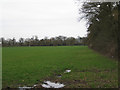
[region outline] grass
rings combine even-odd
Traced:
[[[2,75],[3,74],[2,82],[3,84],[3,88],[8,87],[28,86],[32,86],[35,84],[41,84],[42,81],[47,80],[63,82],[66,86],[64,87],[68,87],[73,88],[71,87],[77,88],[79,87],[84,88],[88,87],[92,88],[103,87],[103,88],[107,87],[111,88],[112,87],[118,87],[118,80],[117,61],[110,59],[95,52],[90,49],[86,46],[56,46],[54,47],[4,47],[2,53],[3,53],[2,57],[3,57],[2,63],[3,67]],[[67,69],[73,70],[69,73],[65,73],[63,72]],[[60,79],[55,76],[59,74],[63,75]]]

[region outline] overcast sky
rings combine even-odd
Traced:
[[[85,36],[87,32],[86,31],[85,21],[78,22],[77,18],[79,18],[78,9],[77,5],[75,4],[74,0],[1,0],[0,5],[1,6],[0,13],[1,17],[0,18],[0,30],[2,30],[2,36],[6,38],[13,38],[13,37],[17,38],[17,39],[21,37],[26,38],[34,36],[32,35],[37,35],[40,39],[45,37],[46,35],[48,38],[61,35],[69,37],[71,36],[74,37],[81,36],[81,37]]]

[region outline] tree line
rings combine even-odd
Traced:
[[[17,46],[66,46],[81,45],[85,45],[85,43],[86,37],[80,37],[78,36],[77,38],[71,37],[67,37],[63,36],[53,37],[49,39],[46,37],[43,39],[38,39],[38,37],[36,36],[31,37],[33,38],[20,38],[18,41],[14,38],[10,39],[6,39],[2,37],[1,39],[0,37],[0,42],[2,42],[2,46],[4,47]]]
[[[88,30],[87,33],[88,31],[87,39],[87,43],[89,47],[105,55],[107,55],[113,57],[118,57],[118,49],[119,45],[118,47],[118,42],[120,42],[119,32],[118,28],[118,24],[119,20],[118,17],[120,10],[119,8],[118,10],[120,3],[118,2],[87,2],[83,4],[82,9],[78,10],[81,12],[79,13],[83,13],[83,15],[82,19],[86,19],[87,21]]]

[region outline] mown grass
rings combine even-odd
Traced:
[[[2,62],[3,72],[2,70],[3,79],[2,77],[3,88],[8,87],[28,86],[31,86],[38,83],[39,84],[44,80],[46,79],[55,80],[62,82],[66,84],[66,87],[74,88],[83,87],[90,87],[94,88],[99,87],[118,87],[118,80],[117,61],[110,59],[95,52],[90,49],[86,46],[57,46],[51,47],[47,46],[49,47],[4,47],[2,53],[3,53],[2,58],[3,56]],[[63,72],[67,69],[71,69],[73,71],[69,73],[68,74]],[[56,75],[61,73],[62,77],[57,79]]]

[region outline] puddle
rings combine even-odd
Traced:
[[[46,84],[42,84],[42,87],[47,88],[52,88],[50,86]]]
[[[63,76],[58,76],[56,77],[61,78]]]
[[[35,88],[37,85],[34,85]]]
[[[42,84],[42,87],[47,88],[62,88],[66,85],[60,83],[56,83],[49,81],[44,81],[44,84]]]
[[[65,73],[67,73],[71,72],[71,70],[66,70]]]
[[[61,75],[57,75],[58,78],[61,78],[63,76]]]
[[[44,81],[44,84],[43,82],[42,87],[47,88],[62,88],[66,85],[60,83],[56,83],[49,81]],[[34,87],[25,87],[27,86],[23,87],[19,87],[19,90],[28,90],[33,88],[37,86],[37,85],[32,86]],[[70,70],[65,70],[64,74],[65,73],[70,73],[72,71]],[[57,77],[61,78],[63,76],[61,75],[57,75]]]
[[[28,90],[33,88],[34,87],[29,87],[23,86],[25,87],[19,87],[19,90]]]

